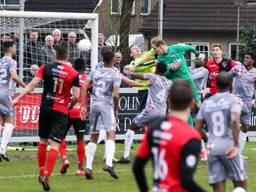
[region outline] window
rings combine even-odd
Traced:
[[[209,57],[209,43],[207,42],[189,42],[191,43],[186,43],[192,46],[200,53],[201,53],[205,54],[208,59]],[[195,54],[193,53],[187,52],[185,55],[188,62],[188,66],[189,64],[190,66],[194,64],[193,62],[195,59]]]
[[[135,2],[134,0],[131,12],[131,15],[134,16],[135,14]]]
[[[111,15],[120,15],[121,11],[121,0],[111,0]]]
[[[6,5],[19,5],[20,4],[19,0],[6,0],[4,1]]]
[[[148,15],[150,12],[151,4],[151,0],[141,0],[140,3],[140,14],[143,15]]]
[[[236,43],[229,43],[228,56],[230,58],[234,60],[236,60],[236,52],[237,48]],[[243,49],[244,45],[242,44],[239,45],[239,48],[240,52],[242,47]],[[241,60],[241,56],[239,54],[239,60]]]

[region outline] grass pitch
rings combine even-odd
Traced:
[[[131,169],[131,165],[126,165],[116,164],[115,169],[119,177],[118,181],[112,178],[106,173],[102,171],[103,163],[103,157],[104,145],[98,145],[97,152],[94,161],[93,174],[94,172],[94,180],[87,180],[82,176],[76,176],[75,173],[77,167],[76,162],[76,151],[68,152],[69,158],[71,165],[66,175],[60,175],[59,172],[61,165],[61,161],[58,160],[53,174],[50,179],[51,191],[54,192],[82,192],[86,191],[93,192],[129,192],[138,191]],[[37,170],[36,151],[24,151],[20,152],[16,151],[9,151],[9,155],[12,161],[8,162],[4,162],[0,163],[0,191],[17,192],[39,192],[43,191],[37,179]],[[251,142],[246,144],[245,155],[249,157],[247,161],[248,165],[249,185],[248,192],[252,192],[256,191],[256,149],[256,142]],[[200,162],[196,174],[195,178],[207,191],[211,191],[210,187],[207,183],[207,164],[204,162]],[[148,183],[151,184],[151,171],[152,173],[151,163],[149,163],[146,169],[146,173],[148,178]],[[119,144],[116,147],[116,157],[122,157],[123,145]],[[229,180],[227,183],[228,192],[232,192],[232,184]],[[135,145],[132,154],[133,158],[139,145]],[[76,146],[68,146],[72,148]]]

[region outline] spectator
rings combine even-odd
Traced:
[[[38,34],[36,31],[32,31],[30,34],[30,36],[29,41],[25,44],[24,49],[24,82],[28,83],[29,82],[31,81],[33,77],[29,70],[31,66],[32,65],[36,65],[40,66],[41,64],[41,49],[42,45],[38,41]]]
[[[78,46],[76,42],[77,36],[75,32],[70,32],[68,35],[68,45],[69,57],[69,61],[73,66],[75,61],[78,58],[80,58],[80,50],[79,52]]]
[[[13,40],[10,34],[7,33],[1,36],[1,57],[5,56],[4,55],[3,48],[3,43],[6,41],[13,41]]]
[[[41,49],[41,58],[42,64],[47,64],[45,65],[53,63],[57,61],[56,58],[56,52],[54,48],[53,49],[54,40],[53,36],[49,35],[45,37],[45,44]]]
[[[116,52],[115,55],[115,61],[116,59],[114,66],[115,67],[121,72],[122,72],[121,69],[122,69],[121,64],[123,57],[121,52]]]
[[[59,29],[55,29],[52,33],[54,40],[54,45],[53,46],[55,50],[56,45],[60,45],[62,43],[61,36],[61,31]]]

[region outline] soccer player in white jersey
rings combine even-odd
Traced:
[[[90,141],[87,146],[86,157],[86,169],[85,174],[87,179],[93,179],[92,170],[92,165],[94,157],[97,147],[97,142],[100,130],[102,129],[106,130],[107,134],[107,140],[105,144],[106,161],[103,170],[109,173],[113,178],[118,179],[118,177],[113,169],[112,160],[114,156],[115,150],[115,140],[116,122],[116,118],[118,114],[119,90],[121,82],[121,77],[113,66],[115,62],[114,55],[114,51],[107,51],[102,54],[103,56],[104,66],[95,70],[91,72],[84,84],[81,94],[82,100],[81,117],[83,121],[86,117],[87,110],[85,102],[85,94],[87,90],[89,83],[92,83],[92,104],[90,117],[91,131],[91,137]]]
[[[165,75],[167,68],[167,66],[163,63],[158,63],[156,69],[155,74],[149,73],[137,73],[129,74],[136,78],[141,79],[149,80],[153,81],[149,88],[148,96],[146,104],[145,109],[134,118],[125,135],[124,149],[124,153],[122,158],[119,161],[119,163],[130,163],[130,149],[133,142],[135,131],[139,129],[140,128],[145,128],[148,124],[152,123],[152,120],[159,116],[165,116],[167,111],[167,103],[166,98],[167,100],[168,91],[172,84],[172,81],[166,78]]]
[[[4,55],[1,59],[0,62],[0,125],[1,125],[3,129],[1,142],[0,149],[0,162],[2,159],[8,161],[10,160],[6,152],[8,143],[9,143],[13,130],[15,127],[15,110],[10,104],[15,93],[16,87],[16,83],[21,86],[25,88],[25,84],[17,74],[17,63],[13,58],[16,54],[16,49],[15,45],[13,41],[7,41],[3,43],[3,47]]]
[[[209,174],[208,181],[210,185],[212,185],[214,192],[225,192],[225,183],[226,179],[230,179],[233,181],[234,187],[241,187],[247,190],[247,176],[244,159],[240,152],[239,134],[240,130],[240,116],[243,104],[241,99],[230,93],[232,86],[232,82],[233,80],[232,75],[227,72],[221,72],[216,79],[218,91],[215,95],[204,101],[197,116],[195,127],[198,130],[202,133],[202,128],[205,122],[208,128],[209,135],[208,138],[208,176]]]
[[[233,87],[232,92],[243,101],[243,107],[241,115],[241,122],[240,141],[241,151],[242,153],[247,137],[247,132],[249,129],[249,127],[251,119],[252,107],[252,103],[253,97],[256,91],[256,68],[254,67],[253,67],[255,63],[256,57],[253,53],[246,53],[245,55],[243,64],[240,63],[236,66],[230,71],[233,76],[234,76]]]

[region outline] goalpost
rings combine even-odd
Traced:
[[[68,44],[69,48],[76,57],[84,58],[87,62],[86,69],[88,73],[95,68],[98,62],[98,14],[86,13],[72,13],[50,12],[13,11],[0,11],[0,30],[1,40],[0,45],[3,42],[11,39],[16,41],[17,53],[16,59],[18,64],[18,71],[19,75],[27,84],[33,77],[30,71],[30,66],[34,64],[39,65],[44,64],[46,55],[42,55],[41,47],[45,45],[45,37],[52,34],[55,29],[59,29],[61,32],[62,42],[67,43],[68,41],[68,32],[75,32],[77,36],[76,43],[83,39],[89,38],[91,42],[91,50],[90,59],[87,52],[81,52],[77,49],[76,44]],[[33,93],[27,95],[16,107],[16,125],[11,142],[16,142],[20,145],[38,141],[38,125],[39,109],[42,91],[42,84],[37,87]],[[77,140],[71,130],[66,140]],[[32,34],[38,34],[38,39],[35,43],[29,35]],[[22,88],[17,87],[17,93],[21,92]],[[1,57],[2,55],[2,49],[0,49]]]

